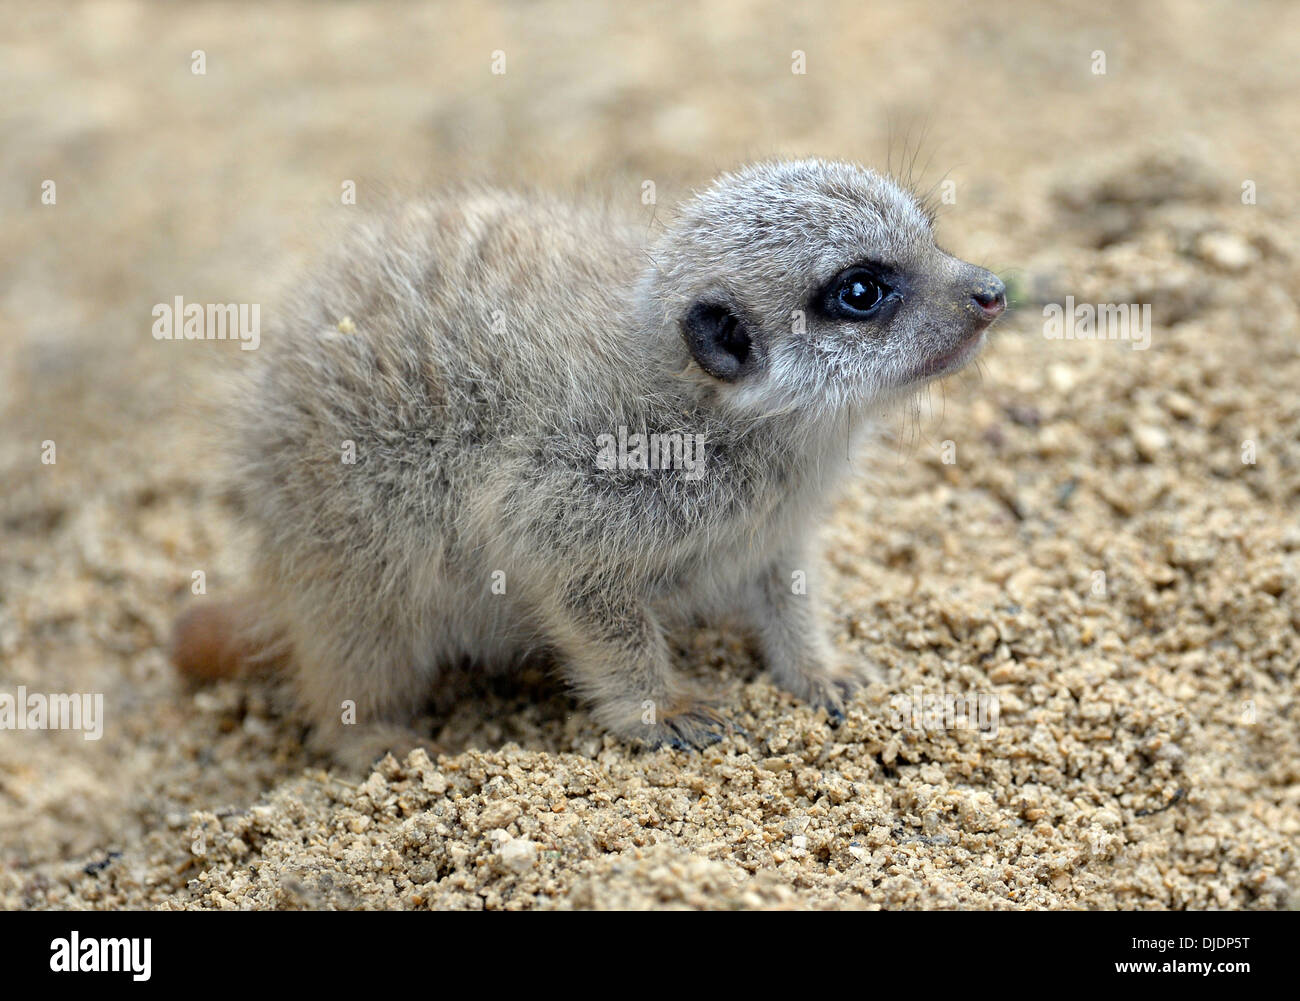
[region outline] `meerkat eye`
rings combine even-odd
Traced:
[[[856,277],[845,282],[838,294],[839,301],[849,309],[866,312],[873,308],[883,297],[883,291],[879,285],[870,278],[862,277]]]
[[[858,320],[869,317],[892,290],[865,268],[855,267],[845,271],[832,281],[823,300],[823,308],[828,316],[839,319]]]

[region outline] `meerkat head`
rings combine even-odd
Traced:
[[[992,273],[953,257],[935,245],[929,216],[910,194],[882,175],[848,164],[810,160],[755,165],[722,177],[683,207],[677,220],[654,249],[647,278],[649,299],[666,337],[690,354],[692,376],[713,385],[729,405],[753,413],[803,408],[822,414],[849,404],[889,399],[963,366],[980,350],[987,327],[1005,308],[1004,284]]]

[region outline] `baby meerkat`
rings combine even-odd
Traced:
[[[319,742],[354,764],[420,742],[409,727],[449,665],[511,666],[532,652],[548,653],[603,728],[653,745],[700,746],[721,738],[728,722],[672,671],[665,629],[724,616],[747,624],[775,683],[837,717],[860,672],[837,661],[819,622],[814,590],[795,583],[816,577],[815,530],[851,457],[845,441],[862,432],[864,408],[902,397],[969,362],[1006,303],[1002,282],[936,247],[927,211],[888,178],[850,164],[807,160],[753,165],[722,177],[686,203],[659,237],[592,211],[507,193],[467,193],[418,201],[370,222],[335,255],[266,336],[237,433],[235,490],[256,542],[251,598],[235,606],[201,606],[178,622],[173,658],[188,673],[208,677],[260,656],[287,659]]]

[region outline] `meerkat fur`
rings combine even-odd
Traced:
[[[355,765],[423,742],[409,727],[446,670],[463,662],[505,671],[532,654],[551,658],[602,728],[651,745],[703,746],[726,733],[726,714],[674,674],[664,633],[702,619],[736,619],[747,629],[775,683],[837,717],[863,669],[838,660],[820,621],[817,530],[849,465],[851,442],[872,431],[867,415],[970,360],[1005,301],[997,278],[938,249],[928,215],[913,196],[882,175],[849,164],[809,160],[757,164],[723,176],[683,204],[660,234],[600,211],[534,195],[468,189],[417,200],[366,220],[300,288],[263,340],[233,434],[234,491],[253,540],[252,579],[224,652],[286,661],[319,745]],[[702,443],[695,470],[598,461],[599,444],[639,435]],[[203,651],[186,653],[180,628],[181,667],[202,674]]]

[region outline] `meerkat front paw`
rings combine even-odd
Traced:
[[[644,700],[636,713],[629,706],[614,716],[604,713],[604,724],[616,735],[652,749],[667,747],[677,750],[698,750],[718,742],[730,732],[745,733],[700,695],[684,695],[678,693],[663,701]]]
[[[868,665],[854,666],[841,662],[835,648],[828,642],[823,621],[812,596],[804,589],[794,589],[789,585],[791,568],[813,567],[804,580],[817,578],[816,563],[801,547],[775,560],[767,573],[757,581],[749,594],[747,609],[764,664],[776,684],[805,702],[824,708],[834,724],[845,719],[845,705],[857,688],[872,678]]]
[[[718,742],[728,733],[737,729],[729,720],[710,706],[703,704],[696,704],[681,709],[646,726],[645,732],[639,735],[652,749],[666,747],[678,750],[699,750]]]
[[[806,667],[799,669],[784,669],[774,668],[771,672],[774,680],[780,687],[813,706],[824,708],[833,724],[837,724],[845,720],[845,708],[852,695],[869,680],[869,672],[838,665],[834,668]]]

